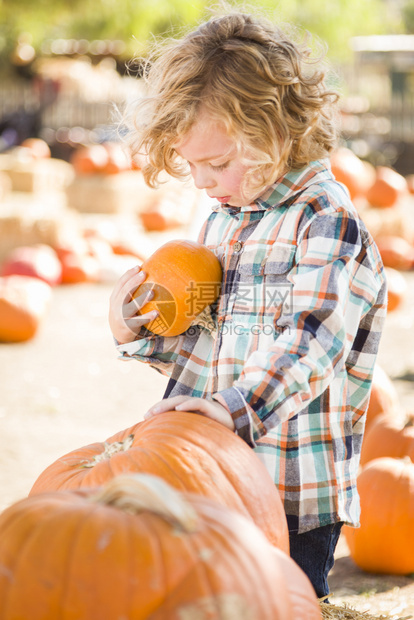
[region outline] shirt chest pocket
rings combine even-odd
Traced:
[[[273,320],[285,311],[289,311],[292,285],[288,278],[289,274],[295,263],[296,246],[290,244],[276,242],[271,245],[256,245],[251,248],[245,248],[241,256],[238,264],[232,301],[232,313],[238,315],[268,316]]]

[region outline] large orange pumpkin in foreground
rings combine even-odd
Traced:
[[[357,565],[363,570],[375,573],[386,573],[404,575],[414,572],[414,537],[413,533],[414,513],[414,465],[409,458],[399,459],[384,457],[369,462],[362,469],[357,481],[361,504],[361,525],[358,529],[345,526],[343,529],[351,556]]]
[[[308,578],[286,554],[272,546],[252,522],[222,505],[204,497],[177,492],[157,477],[138,475],[116,477],[101,489],[85,493],[64,491],[39,495],[24,499],[7,509],[0,518],[0,595],[2,620],[28,619],[33,620],[121,620],[180,620],[202,618],[212,620],[250,619],[259,620],[321,620],[321,615],[317,599]]]
[[[159,476],[175,488],[207,496],[220,502],[252,519],[273,544],[287,552],[289,547],[286,517],[279,494],[265,467],[250,447],[239,437],[219,423],[200,415],[186,412],[171,411],[151,418],[113,436],[105,442],[88,445],[65,455],[49,466],[39,477],[31,489],[30,495],[52,490],[75,489],[98,486],[120,473],[143,472]]]
[[[142,270],[147,274],[147,278],[134,293],[134,297],[153,291],[155,296],[141,308],[141,315],[156,309],[160,315],[145,326],[155,334],[160,334],[164,336],[174,336],[183,333],[191,324],[194,319],[209,305],[215,302],[220,292],[222,273],[221,265],[214,253],[205,246],[193,241],[178,240],[168,242],[156,250],[142,265]]]

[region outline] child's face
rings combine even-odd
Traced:
[[[237,150],[235,140],[229,136],[223,123],[209,117],[206,112],[202,112],[198,120],[184,137],[176,144],[175,149],[178,154],[189,163],[192,176],[197,188],[206,190],[208,196],[228,205],[239,207],[249,204],[256,198],[258,194],[243,193],[241,188],[245,173],[249,170],[249,166],[243,163],[241,154]]]

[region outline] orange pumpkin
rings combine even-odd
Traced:
[[[388,305],[387,309],[389,313],[401,307],[406,298],[408,290],[408,284],[403,274],[399,271],[390,267],[385,267],[385,274],[387,282]]]
[[[400,401],[396,390],[390,378],[383,368],[378,364],[376,364],[374,370],[369,403],[366,416],[366,428],[368,428],[372,421],[379,415],[385,414],[397,415],[400,410]]]
[[[352,150],[345,147],[340,147],[331,154],[331,169],[337,181],[344,184],[347,188],[350,194],[352,200],[358,197],[365,196],[369,188],[374,181],[375,175],[375,171],[372,165],[360,159]]]
[[[410,413],[404,418],[391,415],[383,414],[375,418],[364,436],[361,453],[361,465],[376,458],[387,456],[397,458],[402,458],[408,455],[414,463],[414,414]]]
[[[91,144],[80,147],[73,152],[70,161],[73,166],[76,173],[80,175],[93,174],[101,171],[107,165],[109,157],[107,149],[102,144]]]
[[[1,273],[3,276],[12,275],[23,275],[41,279],[51,286],[55,286],[61,282],[62,270],[60,262],[54,249],[47,245],[41,243],[30,246],[20,246],[11,251],[6,257],[2,265]]]
[[[75,253],[67,253],[61,258],[62,272],[62,284],[75,284],[92,282],[96,282],[99,280],[100,272],[100,263],[96,258],[88,254],[82,255]]]
[[[178,205],[172,200],[166,200],[165,198],[151,204],[148,208],[139,213],[139,217],[143,226],[146,231],[163,231],[172,229],[182,225],[186,218],[183,209],[183,205]],[[190,205],[185,207],[190,209]]]
[[[98,258],[106,260],[110,254],[134,256],[139,259],[140,264],[149,255],[149,251],[145,251],[146,246],[150,246],[152,242],[148,243],[148,239],[145,234],[135,232],[130,230],[126,231],[117,230],[111,222],[100,221],[95,225],[91,225],[83,229],[83,241],[87,246],[87,251]]]
[[[99,280],[100,268],[100,263],[96,256],[91,253],[90,247],[88,241],[82,237],[76,237],[69,242],[71,243],[65,243],[55,246],[55,250],[61,264],[62,270],[62,275],[61,284],[74,284],[88,282],[95,282]]]
[[[408,241],[402,237],[395,235],[380,235],[375,240],[384,265],[395,269],[407,271],[412,269],[414,265],[414,246]]]
[[[369,203],[373,206],[381,208],[394,207],[408,192],[407,180],[400,174],[388,166],[378,166],[376,169],[376,179],[367,192],[366,197]]]
[[[47,283],[39,279],[18,275],[0,277],[0,342],[21,342],[26,341],[34,337],[48,308],[52,294],[52,289]]]
[[[108,159],[106,164],[101,171],[105,174],[117,174],[126,170],[131,169],[132,165],[127,156],[121,144],[116,142],[109,142],[102,145],[106,148],[108,155]]]
[[[363,570],[375,573],[386,573],[404,575],[414,572],[414,538],[413,534],[414,512],[414,465],[409,458],[399,459],[384,457],[370,461],[362,469],[357,480],[361,504],[361,526],[357,528],[344,527],[343,531],[353,560]]]
[[[137,262],[142,263],[145,259],[145,253],[140,251],[135,244],[126,240],[119,239],[115,240],[111,243],[112,250],[115,255],[122,255],[133,256],[138,259]]]
[[[30,491],[31,495],[52,490],[75,489],[99,485],[118,474],[128,472],[143,472],[159,476],[176,488],[208,496],[249,517],[261,528],[272,543],[286,551],[289,547],[286,518],[279,494],[265,467],[252,450],[236,435],[217,422],[193,413],[172,411],[149,419],[114,435],[102,443],[96,443],[83,447],[64,456],[48,467],[39,477]]]
[[[34,159],[47,159],[51,157],[51,151],[49,146],[45,140],[39,138],[35,138],[31,137],[24,140],[21,144],[21,146],[29,149]]]
[[[117,620],[121,618],[163,620],[245,618],[265,620],[322,620],[317,599],[309,580],[292,559],[271,545],[253,523],[222,505],[204,497],[176,491],[159,478],[143,475],[117,477],[101,488],[82,493],[66,491],[37,495],[19,501],[4,511],[0,518],[0,599],[3,603],[1,620],[24,618],[32,620],[54,620],[58,618]]]
[[[141,315],[156,309],[159,313],[158,317],[145,326],[155,334],[166,336],[175,336],[184,332],[191,324],[198,314],[217,299],[220,291],[222,276],[222,269],[219,261],[212,251],[205,246],[193,241],[177,240],[168,242],[159,248],[147,259],[142,263],[142,270],[147,274],[147,278],[134,293],[133,298],[153,290],[154,294],[153,298],[141,308]]]

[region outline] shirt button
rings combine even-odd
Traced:
[[[234,243],[233,248],[234,252],[238,252],[240,251],[242,247],[242,243],[238,241]]]

